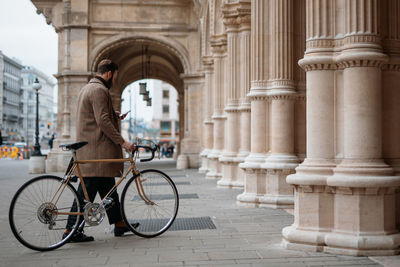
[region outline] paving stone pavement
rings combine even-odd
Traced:
[[[100,226],[85,229],[86,234],[95,236],[95,242],[75,244],[68,244],[56,250],[42,253],[30,250],[19,244],[12,234],[8,222],[8,211],[11,198],[18,188],[26,181],[35,176],[28,174],[28,160],[0,160],[0,266],[111,266],[115,267],[136,266],[144,267],[157,266],[244,266],[248,267],[269,266],[358,266],[362,265],[375,266],[382,266],[376,262],[387,263],[390,267],[399,262],[398,257],[377,257],[376,261],[365,257],[340,256],[327,254],[286,250],[281,247],[281,229],[293,223],[293,216],[285,211],[279,209],[238,207],[235,202],[236,197],[242,190],[217,188],[215,180],[207,180],[194,169],[190,170],[178,170],[174,168],[174,162],[170,160],[162,160],[144,164],[140,164],[140,169],[149,168],[159,168],[171,176],[175,182],[179,182],[177,187],[180,194],[197,194],[200,198],[189,198],[180,200],[179,218],[204,217],[210,217],[217,229],[177,231],[169,231],[158,237],[151,239],[146,239],[130,234],[123,237],[115,237],[109,233],[110,227],[106,219]]]

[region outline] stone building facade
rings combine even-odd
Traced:
[[[5,55],[0,51],[0,121],[1,133],[3,140],[12,141],[10,142],[20,141],[21,136],[20,129],[20,124],[22,124],[22,120],[20,106],[20,93],[22,83],[21,74],[23,66],[18,60],[10,58]]]
[[[98,62],[105,57],[115,60],[120,66],[120,80],[112,90],[116,109],[120,107],[120,95],[126,85],[140,78],[140,58],[143,45],[148,46],[152,61],[150,76],[171,83],[179,91],[181,154],[178,159],[178,168],[199,167],[208,179],[216,179],[219,187],[244,187],[244,192],[237,197],[237,204],[242,205],[281,208],[294,207],[295,224],[282,230],[285,248],[355,255],[391,255],[399,252],[400,238],[400,159],[400,109],[400,3],[396,0],[178,0],[151,1],[65,0],[32,1],[54,26],[59,35],[59,104],[58,121],[59,143],[73,141],[75,132],[75,114],[73,108],[78,91],[93,73]],[[63,152],[55,149],[49,159],[51,167],[63,167],[65,163]]]
[[[41,86],[39,93],[39,137],[41,148],[47,150],[48,146],[48,140],[55,134],[56,122],[54,119],[55,110],[54,93],[54,88],[55,84],[54,79],[32,66],[24,66],[21,73],[22,81],[20,101],[21,108],[20,117],[22,118],[22,122],[19,128],[20,132],[28,146],[33,146],[35,142],[35,131],[36,109],[36,93],[32,86],[36,78],[37,78]]]

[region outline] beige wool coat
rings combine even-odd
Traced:
[[[76,130],[77,142],[83,141],[87,141],[89,144],[77,150],[77,160],[92,159],[115,159],[122,158],[122,149],[121,144],[123,140],[120,133],[118,124],[119,119],[113,108],[111,97],[109,90],[98,78],[92,78],[87,85],[82,88],[78,96],[77,111],[77,121]],[[88,163],[79,165],[82,172],[82,177],[120,177],[123,170],[123,163]]]

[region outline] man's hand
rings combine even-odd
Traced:
[[[127,112],[121,115],[120,116],[120,112],[119,111],[115,111],[115,112],[120,120],[121,120],[125,119],[127,115],[130,111]]]
[[[123,141],[122,145],[121,143],[122,148],[123,148],[127,151],[129,152],[134,150],[135,149],[135,145],[129,142],[125,141]]]

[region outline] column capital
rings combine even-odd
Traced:
[[[319,55],[317,56],[307,56],[302,59],[298,62],[299,66],[305,70],[305,71],[322,70],[335,70],[338,68],[334,58],[333,56],[325,55]]]
[[[268,96],[268,100],[283,101],[294,101],[298,99],[298,95],[295,93],[289,93],[287,94],[269,94]]]
[[[211,69],[212,70],[214,62],[213,57],[211,56],[203,56],[202,59],[202,63],[204,67],[205,70]]]
[[[210,41],[212,53],[215,54],[222,54],[226,52],[227,50],[227,38],[226,34],[218,34],[220,35],[215,35],[211,36],[211,41]]]
[[[233,3],[228,3],[224,4],[222,12],[223,12],[224,22],[227,28],[227,31],[237,31],[240,25],[241,26],[246,26],[250,27],[251,21],[251,16],[250,18],[251,10],[251,1],[241,0],[240,1]]]
[[[343,52],[338,56],[335,59],[338,64],[339,68],[364,67],[375,67],[379,68],[389,61],[388,56],[380,52],[364,51],[352,51],[351,53]]]

